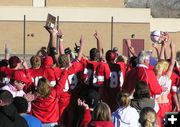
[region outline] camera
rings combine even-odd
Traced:
[[[80,48],[80,46],[79,46],[75,43],[74,51],[77,53],[79,52]]]
[[[69,47],[64,50],[65,54],[71,54],[71,49]]]

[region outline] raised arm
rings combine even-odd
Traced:
[[[46,26],[44,26],[45,28],[49,33],[49,41],[47,49],[48,53],[52,52],[50,51],[50,47],[51,49],[52,47],[56,48],[56,44],[57,36],[58,31],[54,28],[50,28]]]
[[[53,28],[45,27],[47,31],[48,31],[50,36],[47,50],[48,54],[49,55],[53,57],[54,64],[55,62],[57,66],[59,65],[58,62],[58,55],[59,57],[58,52],[56,46],[57,42],[55,41],[57,41],[57,37],[60,36],[58,31],[56,30],[58,29]],[[60,38],[59,40],[61,40]]]
[[[97,42],[97,48],[99,51],[99,58],[102,59],[103,55],[103,51],[101,39],[99,33],[96,31],[95,30],[94,37],[96,38]]]
[[[65,54],[64,51],[63,42],[63,38],[64,34],[63,34],[62,30],[59,30],[59,35],[58,33],[59,41],[59,50],[60,54]]]
[[[163,41],[161,46],[160,53],[160,57],[159,55],[160,60],[164,60],[165,58],[164,53],[167,42],[165,41]]]
[[[155,50],[157,55],[158,61],[160,60],[160,53],[157,47],[157,44],[155,43],[153,43],[152,46]]]
[[[66,81],[68,78],[68,73],[67,69],[69,68],[65,68],[64,71],[63,69],[59,78],[58,76],[59,80],[57,81],[57,85],[53,88],[56,89],[57,95],[59,98],[63,92],[64,86],[65,88]]]
[[[138,57],[137,56],[137,54],[135,52],[134,48],[131,44],[131,40],[130,39],[126,39],[126,44],[129,51],[130,55]]]
[[[5,44],[5,58],[7,61],[10,57],[10,50],[7,46],[7,44]]]
[[[175,62],[175,54],[176,56],[175,49],[175,45],[172,40],[170,44],[171,54],[171,58],[170,62],[166,75],[170,78],[171,77],[174,66]]]
[[[163,32],[161,35],[160,41],[162,44],[160,52],[160,59],[166,59],[167,58],[166,49],[165,49],[167,44],[169,40],[169,34],[167,32]]]
[[[83,50],[82,52],[84,45],[84,36],[83,38],[82,34],[79,42],[80,44],[80,48],[78,53],[77,60],[80,61],[83,53]]]

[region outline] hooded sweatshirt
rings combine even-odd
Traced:
[[[15,107],[13,106],[15,105],[9,104],[11,105],[1,106],[0,109],[0,127],[28,127],[26,120],[18,114]]]

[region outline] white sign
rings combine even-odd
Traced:
[[[45,0],[33,0],[33,7],[45,7]]]

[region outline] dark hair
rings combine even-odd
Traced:
[[[84,98],[86,103],[86,105],[87,103],[90,108],[94,108],[99,102],[100,100],[100,96],[95,90],[91,89],[90,88],[87,92],[86,90],[85,98]]]
[[[22,97],[15,97],[13,103],[16,108],[19,114],[20,113],[26,113],[28,108],[28,103],[26,99]]]
[[[80,47],[81,46],[79,46],[75,43],[74,51],[77,53],[79,53]]]
[[[0,62],[0,67],[6,66],[10,65],[9,64],[8,60],[4,59],[3,58]]]
[[[94,61],[98,61],[99,59],[99,52],[97,48],[92,48],[90,51],[90,60]]]
[[[21,63],[21,59],[20,61],[19,57],[15,56],[13,56],[9,58],[9,64],[10,68],[15,68],[19,62],[20,63]]]
[[[56,47],[50,47],[49,52],[49,54],[53,56],[57,54],[58,54]]]
[[[71,54],[71,50],[68,46],[68,48],[64,49],[64,53],[67,54]]]
[[[114,51],[110,50],[109,49],[106,53],[106,61],[109,62],[114,62],[115,58],[116,60],[117,55]]]
[[[138,81],[136,85],[135,91],[133,97],[134,95],[134,99],[150,98],[150,93],[149,88],[146,82],[144,81]]]
[[[0,90],[0,101],[1,99],[4,103],[11,104],[13,101],[13,96],[9,91],[5,90]]]
[[[136,67],[137,63],[138,65],[138,58],[136,56],[132,56],[130,59],[129,64],[130,62],[130,64],[133,68]]]

